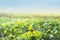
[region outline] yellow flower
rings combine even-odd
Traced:
[[[33,35],[36,36],[42,36],[42,32],[38,31],[33,31]]]
[[[33,31],[33,34],[36,34],[36,31]]]
[[[43,33],[39,31],[37,31],[38,35],[42,36]]]
[[[16,25],[20,24],[20,21],[19,21],[15,23],[18,24]]]
[[[28,30],[32,30],[33,26],[31,24],[28,29]]]
[[[22,28],[24,28],[25,24],[26,23],[21,23]]]
[[[10,38],[14,35],[10,34],[9,37]]]
[[[38,35],[36,31],[33,31],[33,35],[35,36],[39,36]]]
[[[47,32],[50,32],[51,30],[52,29],[48,29]]]
[[[25,19],[21,22],[24,23],[26,22],[26,19]]]
[[[24,20],[20,20],[16,22],[17,26],[19,24],[24,24],[26,22],[25,18]]]
[[[4,30],[4,34],[8,33],[7,32],[7,30]]]
[[[33,33],[29,31],[25,34],[27,34],[27,36],[31,36],[32,34]]]
[[[6,24],[4,23],[2,23],[2,27],[6,27]]]

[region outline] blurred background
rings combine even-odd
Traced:
[[[15,14],[25,15],[29,15],[29,16],[33,15],[46,16],[60,16],[60,0],[0,0],[0,14],[7,14],[11,15],[9,14],[17,15]]]

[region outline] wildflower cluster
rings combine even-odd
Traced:
[[[1,18],[0,27],[0,39],[2,40],[2,38],[5,38],[7,40],[60,40],[59,37],[60,39],[60,19],[55,20],[57,19],[45,19],[41,18],[43,19],[39,18],[14,18],[12,19],[6,18],[7,20],[6,22],[4,18],[3,21],[4,21],[3,23],[1,17],[0,20]]]

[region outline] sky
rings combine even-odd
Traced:
[[[44,13],[51,14],[60,14],[60,0],[0,0],[0,12],[13,13],[28,13],[33,14],[31,13],[36,14],[34,13],[38,14],[36,13],[41,14],[46,14]]]

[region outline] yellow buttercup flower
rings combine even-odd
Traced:
[[[31,24],[28,28],[28,30],[31,30],[33,27]]]
[[[17,21],[16,23],[17,25],[20,24],[20,21]]]
[[[25,19],[21,22],[24,23],[26,22],[26,19]]]
[[[2,27],[6,27],[6,23],[2,23]]]
[[[21,28],[24,28],[25,24],[26,23],[23,23],[19,24],[23,27]]]
[[[38,35],[42,36],[43,33],[39,31],[37,31]]]
[[[38,31],[33,31],[33,35],[36,36],[42,36],[42,32]]]
[[[29,31],[25,34],[27,34],[27,36],[31,36],[32,34],[33,33]]]
[[[7,33],[7,30],[4,30],[4,34]]]
[[[35,36],[39,36],[38,35],[36,31],[33,31],[33,35]]]
[[[10,34],[9,37],[10,38],[14,35]]]
[[[36,34],[36,31],[33,31],[33,34]]]

